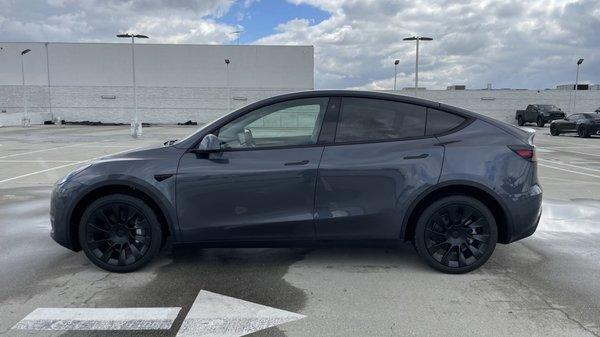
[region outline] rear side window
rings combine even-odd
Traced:
[[[444,133],[453,129],[462,124],[465,120],[465,118],[457,115],[442,111],[434,109],[427,109],[427,116],[426,135],[432,135]]]
[[[341,106],[340,117],[335,140],[336,142],[373,141],[415,137],[424,136],[425,132],[426,108],[411,104],[384,100],[363,98],[343,98]]]

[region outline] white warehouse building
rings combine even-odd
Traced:
[[[135,44],[136,93],[139,113],[144,123],[180,123],[188,121],[204,123],[224,114],[228,111],[267,97],[288,92],[314,89],[313,46],[206,45]],[[0,125],[19,125],[25,116],[24,101],[27,105],[27,116],[33,125],[59,118],[66,121],[88,121],[110,123],[130,123],[134,112],[131,45],[126,43],[0,43]],[[23,60],[25,88],[22,84],[21,59]],[[31,49],[29,53],[21,56],[21,51]]]

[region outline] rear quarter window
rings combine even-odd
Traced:
[[[438,110],[429,108],[427,111],[426,134],[428,136],[432,135],[441,134],[452,130],[459,126],[467,120],[464,117],[443,111]]]

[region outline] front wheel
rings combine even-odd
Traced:
[[[102,197],[90,204],[83,214],[79,226],[79,238],[81,246],[89,260],[97,266],[105,270],[113,272],[129,272],[141,268],[157,256],[161,246],[162,238],[162,232],[161,227],[152,209],[140,199],[126,195],[116,194]]]
[[[545,123],[544,119],[540,116],[538,116],[536,122],[537,126],[540,127],[544,127]]]
[[[443,198],[433,203],[424,210],[419,219],[415,231],[415,245],[418,252],[430,266],[442,272],[456,274],[469,272],[478,268],[486,262],[494,251],[498,236],[495,218],[489,209],[483,203],[471,197],[458,195]]]
[[[552,124],[551,123],[550,130],[550,134],[553,136],[559,136],[560,134],[560,133],[557,126]]]

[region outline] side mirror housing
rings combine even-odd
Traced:
[[[207,134],[202,140],[199,144],[197,150],[203,152],[208,152],[217,151],[221,150],[220,142],[217,136],[213,134]]]

